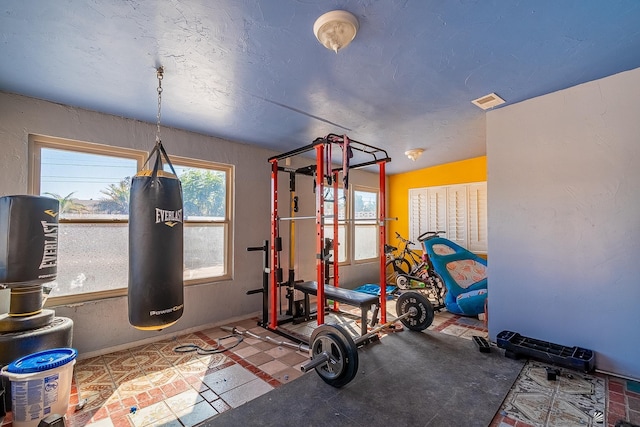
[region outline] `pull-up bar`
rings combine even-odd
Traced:
[[[379,218],[360,218],[358,219],[338,219],[338,223],[347,222],[352,222],[356,223],[359,222],[366,223],[370,223],[377,222]],[[277,220],[284,221],[292,221],[303,220],[316,219],[316,216],[298,216],[294,217],[278,217]],[[382,219],[385,221],[397,221],[399,217],[390,217]],[[322,218],[327,219],[332,219],[336,216],[332,215],[326,215]]]
[[[378,164],[382,161],[387,162],[391,161],[386,150],[381,149],[352,139],[346,139],[351,150],[359,152],[372,157],[369,161],[349,165],[349,169],[357,169]],[[268,159],[269,162],[277,161],[297,156],[305,153],[314,150],[318,144],[341,144],[345,142],[345,137],[334,134],[330,134],[325,137],[318,138],[311,143],[305,146],[279,155],[273,156]],[[293,169],[296,173],[302,173],[309,174],[309,169],[314,170],[314,166],[309,166],[307,170],[303,172],[305,168]],[[332,169],[335,172],[343,171],[343,167]],[[286,167],[281,169],[289,171]]]

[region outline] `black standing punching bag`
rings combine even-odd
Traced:
[[[53,281],[57,276],[58,222],[59,204],[58,200],[47,197],[24,195],[16,195],[0,197],[0,284],[40,284]]]
[[[153,170],[141,170],[132,178],[130,194],[129,229],[129,265],[128,302],[129,322],[133,327],[143,330],[158,330],[171,326],[182,316],[184,306],[183,281],[183,209],[181,184],[162,145],[158,141],[146,161],[156,154]],[[173,175],[162,170],[162,157],[171,168]]]

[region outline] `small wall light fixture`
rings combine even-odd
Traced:
[[[349,12],[342,10],[333,10],[322,15],[314,22],[313,31],[319,42],[329,49],[337,53],[341,49],[345,47],[355,38],[359,25],[357,18]]]
[[[417,148],[416,149],[412,149],[405,151],[405,154],[410,160],[415,161],[421,156],[425,149]]]

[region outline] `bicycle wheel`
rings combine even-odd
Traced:
[[[444,282],[440,275],[434,271],[430,271],[429,275],[427,279],[438,296],[439,298],[443,298],[447,290]]]
[[[410,265],[408,261],[404,259],[388,260],[385,265],[386,279],[386,285],[393,286],[397,285],[397,278],[399,274],[408,274],[410,270]]]

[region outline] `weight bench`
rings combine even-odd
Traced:
[[[361,336],[367,334],[367,313],[371,306],[375,304],[374,317],[372,324],[376,322],[379,301],[378,296],[352,290],[337,287],[330,285],[324,285],[324,291],[325,299],[330,299],[340,303],[360,307],[361,311]],[[304,306],[305,313],[310,313],[310,306],[309,295],[317,295],[317,282],[313,281],[294,283],[294,288],[299,291],[305,293]],[[324,302],[321,304],[324,306]]]

